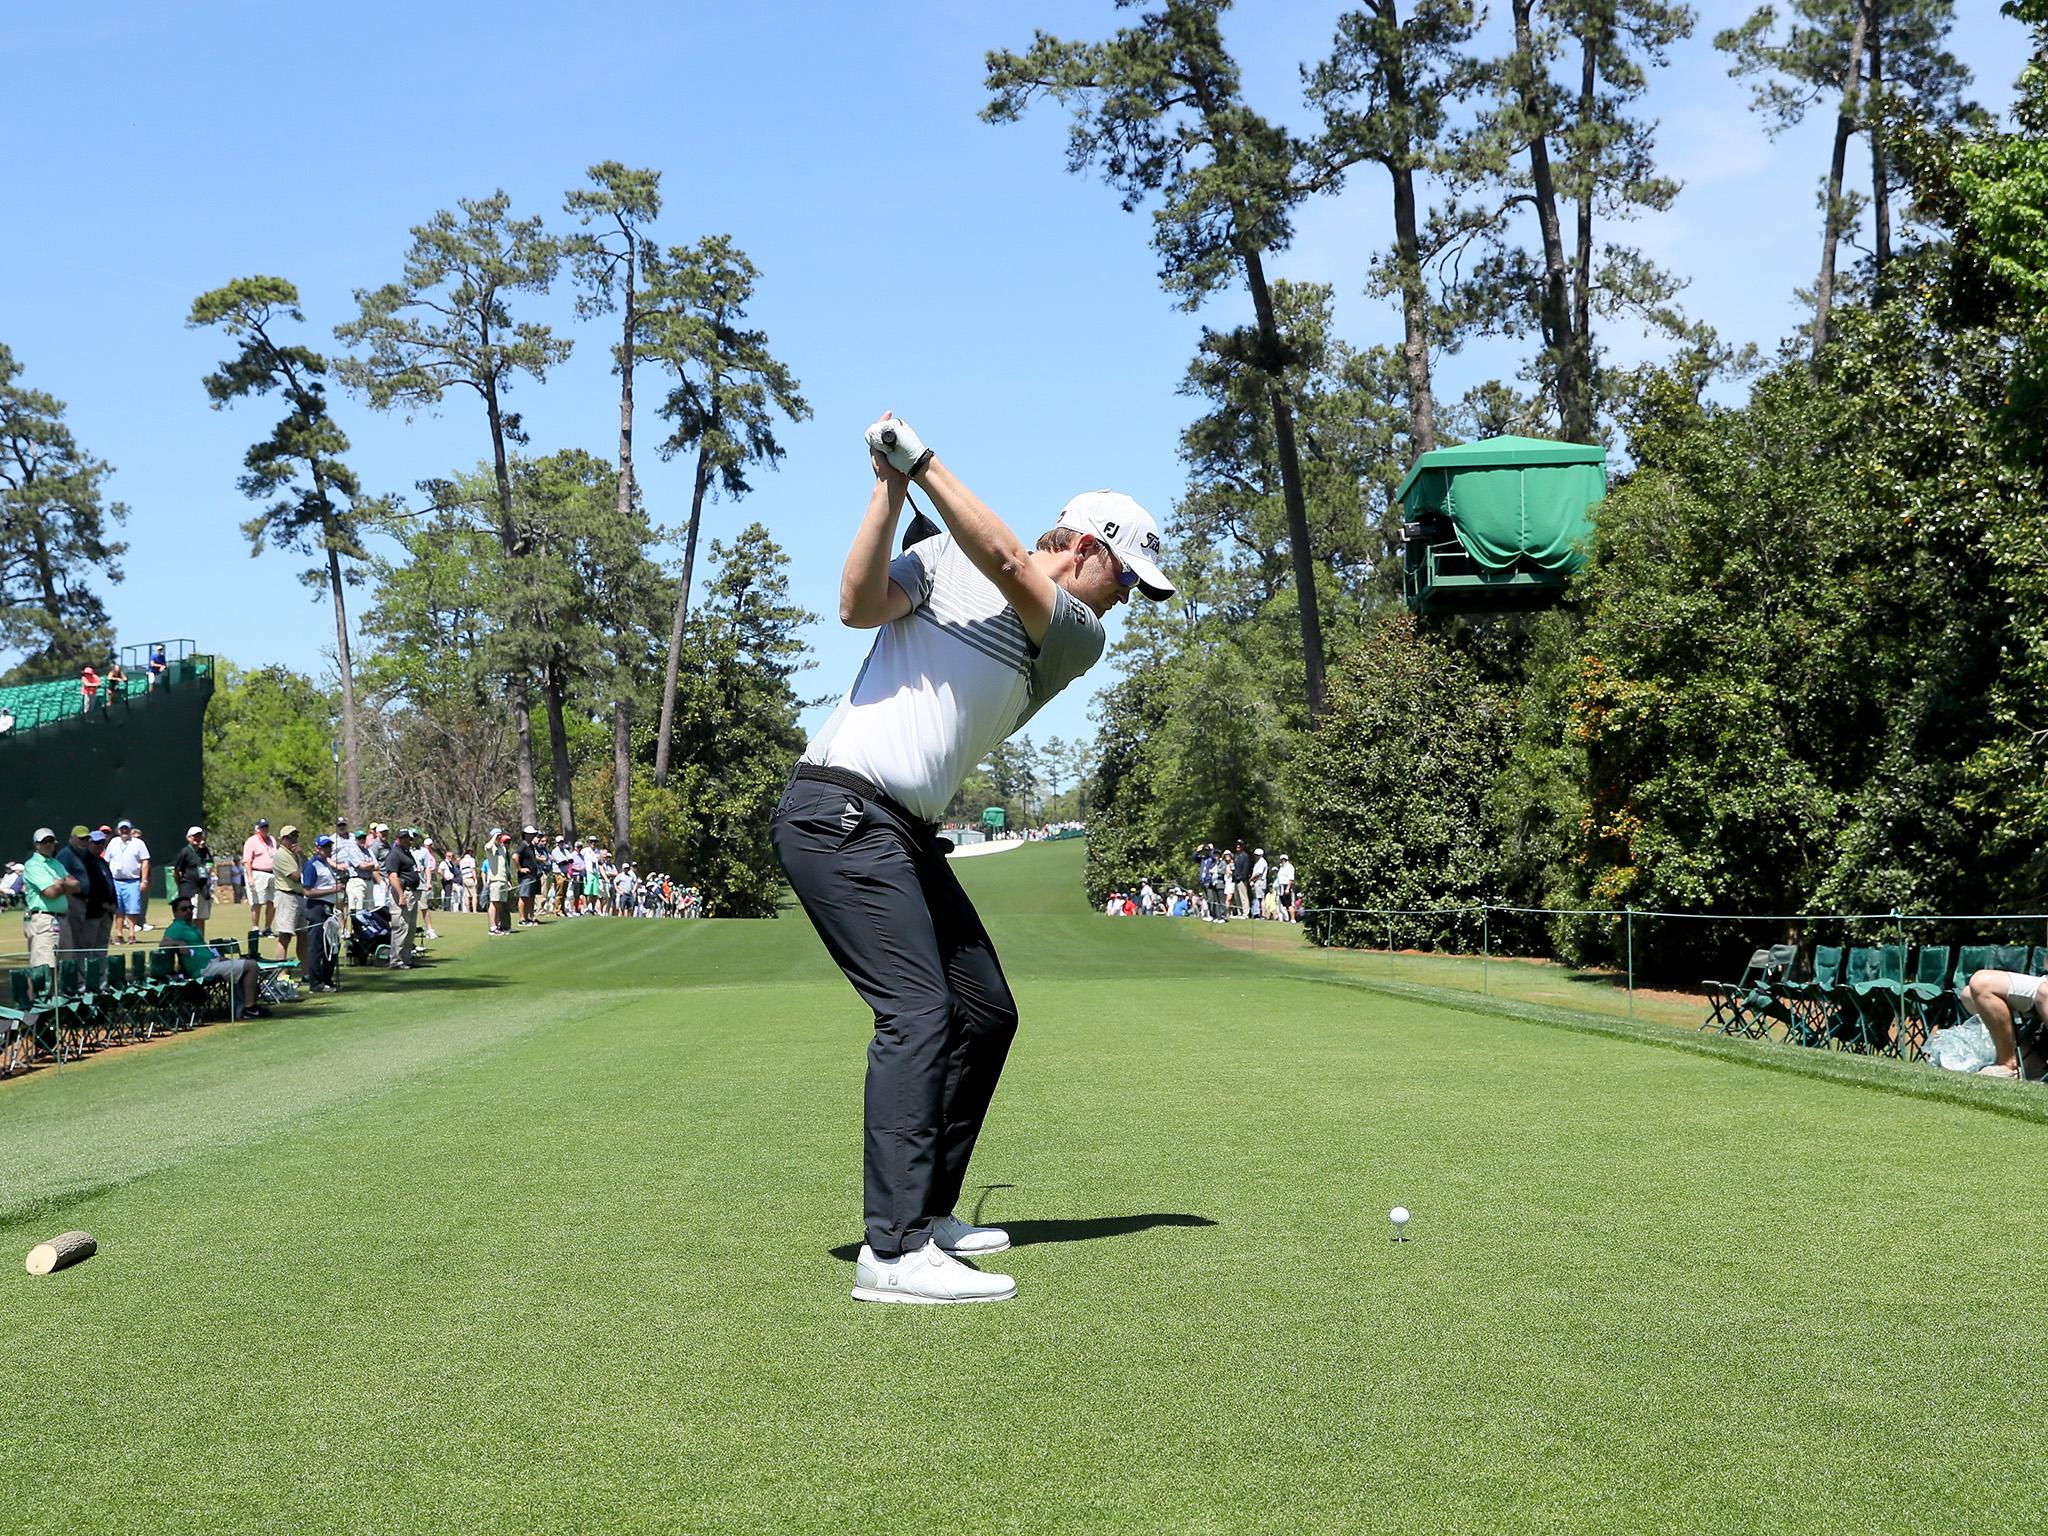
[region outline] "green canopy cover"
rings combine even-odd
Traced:
[[[1606,496],[1605,449],[1511,435],[1423,453],[1395,493],[1410,521],[1432,511],[1448,518],[1464,548],[1479,565],[1490,570],[1505,570],[1524,558],[1541,569],[1568,573],[1582,564],[1592,527],[1590,509]]]

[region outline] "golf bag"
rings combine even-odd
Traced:
[[[388,916],[382,910],[367,910],[351,913],[347,952],[351,965],[365,965],[388,959],[391,931]]]

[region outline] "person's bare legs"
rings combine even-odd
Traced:
[[[2004,972],[1978,971],[1965,986],[1962,999],[1965,1010],[1983,1022],[1994,1046],[1995,1060],[1993,1067],[1984,1070],[2007,1069],[2016,1076],[2019,1069],[2015,1029],[2007,996]],[[2006,1076],[2007,1071],[1997,1071],[1995,1075]]]

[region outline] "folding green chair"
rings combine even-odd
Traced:
[[[27,1069],[29,1050],[28,1014],[23,1007],[0,1005],[0,1077],[10,1076]],[[10,999],[15,991],[15,973],[9,971],[7,983]]]
[[[1905,978],[1907,946],[1902,943],[1877,946],[1873,975],[1852,984],[1866,1048],[1875,1053],[1897,1055],[1902,1053],[1901,1042],[1906,1032]]]
[[[1805,980],[1781,982],[1774,990],[1786,1006],[1786,1043],[1808,1046],[1822,1046],[1828,1039],[1829,991],[1838,983],[1845,951],[1839,946],[1815,946],[1811,976]]]
[[[1824,1010],[1818,1044],[1868,1053],[1874,1048],[1863,1008],[1864,997],[1870,984],[1880,979],[1878,951],[1876,947],[1856,946],[1850,948],[1838,981],[1826,989],[1822,999]]]
[[[56,1015],[56,973],[52,967],[39,965],[13,971],[11,982],[14,1004],[25,1015],[31,1050],[62,1060]]]
[[[168,1027],[187,1031],[201,1023],[204,987],[185,972],[180,954],[168,948],[160,947],[150,953],[151,977],[162,989],[164,1023]]]
[[[1698,1028],[1702,1031],[1712,1028],[1725,1035],[1740,1035],[1754,1039],[1768,1032],[1768,1020],[1758,1016],[1775,1001],[1769,987],[1788,973],[1796,958],[1796,946],[1780,945],[1754,950],[1739,981],[1731,982],[1708,980],[1703,982],[1712,1013]]]
[[[1906,1012],[1906,1025],[1902,1028],[1900,1040],[1902,1055],[1909,1046],[1913,1056],[1924,1056],[1927,1038],[1935,1030],[1946,1026],[1954,1012],[1954,996],[1948,989],[1948,976],[1952,951],[1949,946],[1923,946],[1919,949],[1912,979],[1903,985],[1903,1000]]]
[[[55,995],[55,1012],[58,1057],[61,1062],[66,1056],[65,1039],[69,1037],[71,1059],[81,1059],[93,1043],[99,1028],[99,1001],[87,985],[85,963],[76,957],[59,960]]]
[[[290,974],[298,969],[297,959],[268,959],[264,957],[259,940],[266,935],[262,930],[250,929],[247,936],[247,954],[258,966],[257,1000],[259,1004],[273,1004],[298,1001],[298,994]]]

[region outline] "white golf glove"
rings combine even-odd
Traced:
[[[872,424],[865,432],[866,443],[872,451],[883,456],[900,473],[913,476],[921,470],[932,455],[912,428],[903,420],[886,418]]]

